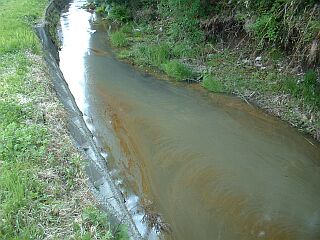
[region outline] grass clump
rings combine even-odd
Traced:
[[[302,84],[302,93],[304,97],[306,100],[307,101],[311,103],[315,103],[320,110],[320,85],[317,80],[317,75],[315,71],[313,70],[309,70],[305,73],[304,78]]]
[[[112,229],[108,221],[108,218],[106,214],[102,211],[94,207],[90,206],[84,209],[79,219],[74,225],[73,227],[75,232],[76,239],[83,240],[99,239],[110,240],[114,239],[114,234]],[[121,239],[117,237],[116,239]]]
[[[286,77],[281,83],[281,89],[286,92],[288,92],[297,98],[302,99],[317,109],[320,109],[320,86],[317,80],[317,75],[315,71],[313,70],[308,70],[305,74],[302,79],[298,79],[291,77]]]
[[[155,67],[159,67],[162,64],[168,61],[170,56],[170,53],[168,45],[164,44],[151,44],[149,45],[143,44],[138,47],[138,48],[135,54],[135,56],[138,60],[139,61],[146,64],[146,65],[150,65]]]
[[[208,74],[206,74],[203,79],[202,86],[210,91],[218,93],[221,93],[226,92],[226,88],[224,86],[219,80],[214,78],[212,75]]]
[[[157,44],[155,45],[151,45],[147,46],[146,51],[147,57],[152,64],[152,65],[160,67],[159,66],[169,60],[170,54],[169,46],[166,44]]]
[[[184,58],[188,57],[191,58],[195,58],[199,56],[199,53],[201,53],[201,50],[199,46],[195,46],[189,43],[190,42],[182,41],[184,42],[180,42],[173,44],[172,51],[172,55],[177,58]]]
[[[123,31],[119,30],[114,32],[113,32],[109,34],[111,44],[116,47],[124,47],[128,45],[128,41],[127,36]]]
[[[167,62],[162,65],[162,69],[171,77],[175,78],[176,80],[181,81],[192,77],[193,73],[191,69],[189,67],[182,63],[177,60],[172,60]]]
[[[92,206],[88,206],[83,210],[81,215],[77,222],[75,223],[73,227],[75,234],[75,238],[81,240],[101,239],[106,240],[125,240],[129,239],[127,228],[125,225],[121,224],[116,227],[117,228],[112,228],[109,222],[107,214],[101,210],[96,208]]]

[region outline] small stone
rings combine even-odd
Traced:
[[[265,236],[265,231],[260,231],[258,235],[259,239],[260,238]]]

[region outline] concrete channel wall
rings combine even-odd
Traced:
[[[70,2],[67,0],[51,0],[45,11],[45,16],[42,22],[34,27],[43,47],[43,54],[56,92],[60,100],[63,104],[68,113],[68,128],[78,149],[83,152],[87,159],[88,163],[86,168],[92,192],[108,214],[114,225],[121,223],[127,225],[130,238],[136,240],[143,239],[131,217],[127,208],[119,191],[112,180],[107,168],[105,160],[98,149],[93,139],[93,135],[88,128],[83,118],[83,114],[79,109],[64,77],[59,67],[59,55],[58,48],[54,43],[54,37],[51,33],[56,31],[56,25],[59,21],[59,17],[62,10]]]

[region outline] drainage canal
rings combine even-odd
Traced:
[[[95,23],[94,16],[82,9],[83,0],[75,0],[61,16],[61,28],[63,44],[60,54],[60,66],[78,105],[89,127],[106,158],[108,169],[121,192],[124,200],[141,233],[149,239],[156,239],[158,234],[146,227],[142,220],[149,220],[161,213],[160,227],[166,228],[170,225],[171,232],[163,234],[166,239],[190,240],[197,239],[241,240],[258,239],[320,239],[320,145],[313,142],[284,123],[241,101],[235,97],[220,95],[209,95],[186,86],[153,78],[116,59],[107,42],[107,33],[102,25]]]

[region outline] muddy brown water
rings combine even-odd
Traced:
[[[121,190],[129,208],[134,209],[139,202],[160,213],[171,228],[171,234],[162,235],[167,239],[189,240],[194,239],[240,240],[257,239],[275,239],[279,240],[294,239],[320,239],[320,149],[319,145],[286,124],[245,103],[234,97],[229,96],[209,94],[189,86],[156,79],[116,59],[107,43],[107,33],[101,25],[94,23],[94,16],[79,7],[86,1],[77,0],[61,15],[61,28],[63,39],[63,45],[60,55],[60,66],[79,107],[106,157],[108,166]],[[153,233],[148,234],[142,223],[140,231],[151,239],[160,237]],[[137,213],[134,217],[139,226],[142,216]]]

